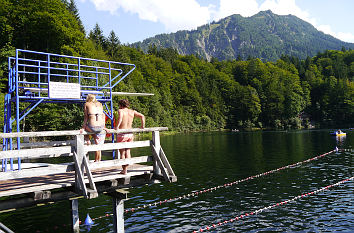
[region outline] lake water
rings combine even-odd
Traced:
[[[236,217],[295,197],[303,193],[311,192],[353,176],[354,131],[347,131],[347,136],[341,141],[329,135],[330,130],[313,130],[314,131],[260,132],[216,132],[183,134],[161,137],[161,144],[178,178],[178,182],[149,185],[129,190],[129,200],[125,201],[125,208],[129,209],[167,199],[178,197],[198,191],[219,186],[314,157],[332,150],[336,147],[351,150],[346,152],[332,153],[316,160],[226,187],[220,187],[213,191],[133,212],[125,213],[125,229],[127,233],[138,232],[192,232]],[[307,197],[301,198],[285,205],[279,206],[245,218],[218,226],[206,232],[354,232],[354,182],[350,181],[343,184]],[[71,232],[70,202],[60,202],[55,204],[31,208],[0,214],[0,221],[16,232]],[[96,221],[90,229],[81,226],[81,232],[112,232],[112,217],[95,218],[112,213],[112,200],[108,197],[103,195],[91,201],[79,200],[80,219],[84,220],[87,213]],[[132,153],[150,154],[148,149],[140,149]]]

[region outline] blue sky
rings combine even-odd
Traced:
[[[122,43],[131,43],[143,40],[158,34],[175,32],[179,30],[189,30],[194,29],[209,22],[215,21],[233,14],[240,14],[245,17],[251,16],[257,13],[261,10],[271,10],[275,13],[281,15],[292,14],[314,25],[317,29],[333,36],[343,41],[354,43],[354,15],[353,11],[354,7],[354,0],[76,0],[81,19],[87,32],[93,29],[94,25],[98,23],[106,37],[113,30],[119,38]]]

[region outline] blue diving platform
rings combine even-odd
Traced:
[[[103,104],[105,113],[112,121],[113,117],[113,97],[114,88],[136,68],[134,64],[79,57],[27,50],[17,49],[15,57],[8,57],[8,90],[4,100],[4,133],[20,132],[20,123],[30,112],[41,104],[46,103],[61,103],[84,104],[87,94],[95,94],[98,101]],[[20,148],[20,138],[15,139],[9,138],[3,140],[3,151],[14,149],[13,140],[16,142],[18,151]],[[5,158],[2,162],[2,171],[6,171],[8,162],[10,163],[10,169],[13,170],[13,158],[9,162]],[[18,157],[18,169],[21,170],[21,161]]]

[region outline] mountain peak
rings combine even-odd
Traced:
[[[223,60],[228,60],[235,59],[239,56],[244,59],[251,57],[256,57],[266,61],[273,61],[279,59],[281,55],[295,56],[300,58],[304,58],[315,55],[319,52],[326,50],[340,50],[342,47],[354,49],[354,44],[343,42],[331,36],[318,31],[310,24],[292,15],[280,15],[274,14],[270,9],[265,11],[261,11],[250,17],[243,17],[238,14],[232,15],[218,21],[198,27],[196,30],[189,31],[185,30],[169,34],[162,34],[146,39],[142,42],[132,44],[133,47],[140,47],[146,52],[150,46],[169,48],[175,48],[181,55],[192,54],[197,54],[202,57],[209,60],[213,57]]]

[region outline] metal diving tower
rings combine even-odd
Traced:
[[[40,104],[47,103],[63,103],[84,104],[87,94],[95,94],[98,101],[102,103],[104,107],[104,112],[113,123],[113,89],[137,67],[133,64],[71,56],[17,49],[15,57],[8,57],[8,91],[5,96],[4,101],[4,133],[20,132],[20,122],[34,109]],[[7,138],[3,140],[3,151],[15,149],[12,138]],[[6,171],[8,162],[10,162],[10,169],[14,171],[13,164],[13,160],[2,159],[2,171]],[[17,149],[20,150],[20,138],[16,138]],[[18,157],[18,169],[21,170],[21,161]]]

